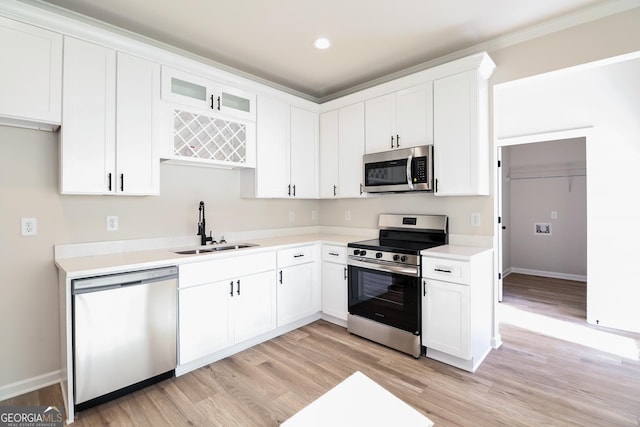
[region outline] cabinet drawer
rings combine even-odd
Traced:
[[[270,270],[275,270],[276,266],[275,261],[275,252],[269,252],[246,255],[241,255],[220,259],[198,262],[179,266],[179,287],[181,288],[233,278],[237,278]]]
[[[468,262],[455,260],[423,257],[422,274],[424,278],[436,279],[463,284],[470,284],[470,267]]]
[[[343,246],[327,245],[322,245],[322,260],[325,261],[346,264],[347,260],[347,247]]]
[[[305,246],[280,250],[277,251],[277,262],[278,268],[285,268],[291,266],[298,265],[314,261],[315,251],[315,245]]]

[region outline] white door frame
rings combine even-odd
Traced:
[[[510,137],[496,138],[494,145],[494,175],[493,179],[494,203],[494,211],[496,215],[494,222],[494,240],[493,244],[495,256],[494,257],[494,305],[496,305],[502,300],[503,274],[502,256],[503,252],[502,241],[502,223],[498,223],[498,218],[502,218],[502,170],[498,165],[501,160],[502,154],[502,147],[524,144],[555,141],[580,138],[584,138],[588,141],[591,137],[593,133],[593,127],[584,127],[580,128],[552,131],[541,133],[529,134]],[[498,348],[502,343],[499,327],[499,319],[497,313],[497,307],[494,307],[494,331],[492,343],[493,348]]]

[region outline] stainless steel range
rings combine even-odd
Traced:
[[[421,353],[421,250],[448,243],[448,217],[443,215],[413,215],[381,214],[379,218],[379,239],[349,243],[348,270],[348,332],[388,346],[419,358]]]

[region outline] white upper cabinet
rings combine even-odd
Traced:
[[[62,55],[63,35],[1,17],[0,16],[0,51],[3,57],[3,63],[0,69],[0,124],[46,130],[54,130],[61,124]]]
[[[380,97],[367,100],[365,106],[366,116],[365,120],[366,132],[366,152],[371,153],[431,144],[433,143],[433,106],[432,85],[430,81],[423,84]]]
[[[244,176],[244,195],[265,198],[318,198],[318,114],[289,104],[284,101],[266,96],[259,96],[258,101],[257,124],[257,159],[256,170]]]
[[[65,36],[64,67],[64,87],[63,106],[64,118],[61,137],[61,193],[66,194],[109,194],[138,195],[159,194],[159,162],[155,149],[157,107],[159,100],[160,68],[157,64],[97,45]]]
[[[255,121],[256,115],[255,109],[256,95],[252,93],[179,70],[164,66],[162,66],[162,98],[167,101],[198,108],[202,110],[221,114],[246,120]]]
[[[255,143],[256,139],[255,110],[256,96],[246,91],[217,83],[205,78],[164,66],[162,70],[162,98],[164,102],[162,108],[162,133],[163,149],[161,155],[163,159],[194,164],[227,167],[255,167]]]
[[[489,195],[489,153],[488,130],[488,79],[494,66],[490,58],[485,54],[483,62],[478,68],[434,80],[434,155],[435,193],[439,196],[470,195]]]
[[[365,141],[364,128],[364,101],[324,113],[320,117],[320,168],[320,198],[354,198],[363,196],[362,180],[363,176],[362,167],[362,157],[364,153]]]

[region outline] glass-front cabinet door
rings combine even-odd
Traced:
[[[167,101],[200,109],[204,111],[218,113],[247,120],[255,121],[255,103],[256,95],[246,91],[218,83],[212,80],[208,79],[168,67],[163,67],[162,86],[162,98]]]

